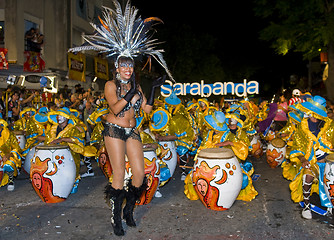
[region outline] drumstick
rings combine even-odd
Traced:
[[[194,169],[192,168],[194,167],[189,166],[180,165],[179,167],[184,168]]]

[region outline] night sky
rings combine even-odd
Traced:
[[[289,53],[285,56],[278,56],[270,46],[270,43],[259,40],[259,31],[264,28],[267,24],[264,20],[254,16],[253,5],[252,0],[230,1],[202,1],[198,2],[183,0],[161,0],[157,1],[149,0],[132,0],[132,5],[136,6],[139,10],[139,14],[144,18],[149,17],[158,17],[165,21],[163,25],[159,26],[158,30],[162,28],[172,28],[175,23],[189,25],[194,33],[199,34],[209,34],[215,37],[217,40],[216,48],[217,54],[221,59],[223,64],[234,66],[249,64],[256,64],[260,66],[258,71],[253,75],[251,80],[256,80],[267,84],[266,89],[271,86],[278,87],[283,82],[288,82],[290,75],[294,74],[307,76],[307,71],[306,64],[302,59],[301,55],[296,53]],[[168,38],[165,43],[168,44]]]

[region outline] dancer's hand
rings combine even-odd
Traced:
[[[154,100],[155,92],[156,88],[160,87],[165,81],[166,77],[166,75],[162,76],[164,77],[160,77],[156,79],[152,82],[150,95],[148,99],[147,98],[147,103],[145,104],[152,106],[153,106],[154,102]]]
[[[310,166],[310,164],[308,160],[303,156],[300,156],[298,157],[301,162],[303,168],[309,168]]]
[[[164,84],[166,79],[166,75],[162,76],[164,77],[160,77],[156,79],[152,82],[152,88],[160,87],[160,86]]]
[[[135,79],[135,75],[133,72],[133,75],[131,77],[131,87],[129,91],[128,91],[124,97],[124,99],[128,102],[130,102],[132,98],[136,93],[137,92],[137,88]]]

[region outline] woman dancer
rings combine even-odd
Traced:
[[[123,216],[130,227],[136,225],[133,219],[133,210],[136,201],[140,196],[145,187],[144,172],[144,160],[141,140],[138,132],[135,128],[136,124],[135,118],[135,114],[141,108],[148,113],[152,110],[155,89],[163,83],[164,79],[160,78],[154,81],[152,85],[150,97],[146,99],[140,87],[136,82],[134,72],[134,58],[144,55],[154,58],[165,70],[172,81],[174,80],[169,71],[166,63],[162,55],[163,49],[154,49],[157,44],[156,39],[152,39],[152,26],[162,21],[159,18],[153,17],[142,19],[136,16],[139,11],[128,2],[123,10],[120,4],[117,0],[112,0],[115,6],[115,10],[104,7],[103,19],[99,17],[100,24],[91,24],[96,32],[92,35],[86,35],[82,38],[87,42],[82,46],[70,49],[70,51],[75,52],[87,50],[95,50],[106,55],[106,57],[116,58],[115,65],[117,74],[115,79],[106,83],[105,88],[105,97],[108,103],[110,111],[103,133],[106,147],[109,156],[113,171],[113,178],[112,183],[107,185],[106,192],[107,196],[111,203],[112,217],[112,224],[116,235],[124,235],[124,231],[122,227],[121,216],[122,204],[125,196],[127,202],[123,212]],[[125,161],[125,155],[127,155],[131,168],[133,176],[126,186],[126,190],[123,189]]]
[[[110,201],[114,215],[112,219],[115,235],[124,235],[121,220],[121,209],[125,194],[126,204],[123,210],[123,216],[128,226],[136,226],[133,216],[133,210],[136,202],[140,197],[143,191],[146,187],[143,150],[142,142],[138,131],[136,128],[136,123],[135,114],[142,108],[146,113],[150,113],[153,105],[155,88],[161,85],[165,81],[160,78],[153,82],[150,96],[148,100],[145,97],[140,86],[136,83],[134,71],[134,61],[129,57],[120,57],[117,62],[116,67],[116,79],[112,81],[108,81],[105,86],[105,95],[109,106],[110,112],[107,116],[107,121],[104,125],[104,129],[103,133],[105,144],[109,157],[113,171],[112,183],[107,186],[106,191],[107,197]],[[125,154],[130,164],[133,178],[127,183],[126,190],[123,190],[125,171]]]

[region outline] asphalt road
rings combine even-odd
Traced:
[[[138,227],[130,228],[123,223],[126,234],[122,237],[114,236],[110,221],[110,211],[104,199],[103,191],[107,180],[94,162],[95,177],[81,179],[78,192],[69,196],[67,200],[61,203],[53,204],[46,204],[40,199],[33,189],[27,174],[23,173],[17,178],[15,191],[9,193],[5,187],[0,188],[0,240],[15,239],[76,239],[80,240],[89,239],[145,239],[149,240],[172,239],[280,239],[288,240],[309,239],[334,239],[334,229],[331,223],[332,219],[323,217],[313,214],[314,220],[304,220],[301,216],[301,208],[290,200],[289,182],[282,177],[282,168],[270,169],[264,158],[252,160],[255,168],[255,174],[260,174],[260,178],[253,183],[259,194],[252,202],[236,201],[230,209],[225,211],[215,211],[207,209],[199,200],[195,201],[188,200],[183,192],[184,188],[183,184],[180,180],[180,168],[176,170],[173,177],[166,185],[161,188],[162,197],[153,199],[149,204],[136,207],[135,216]]]

